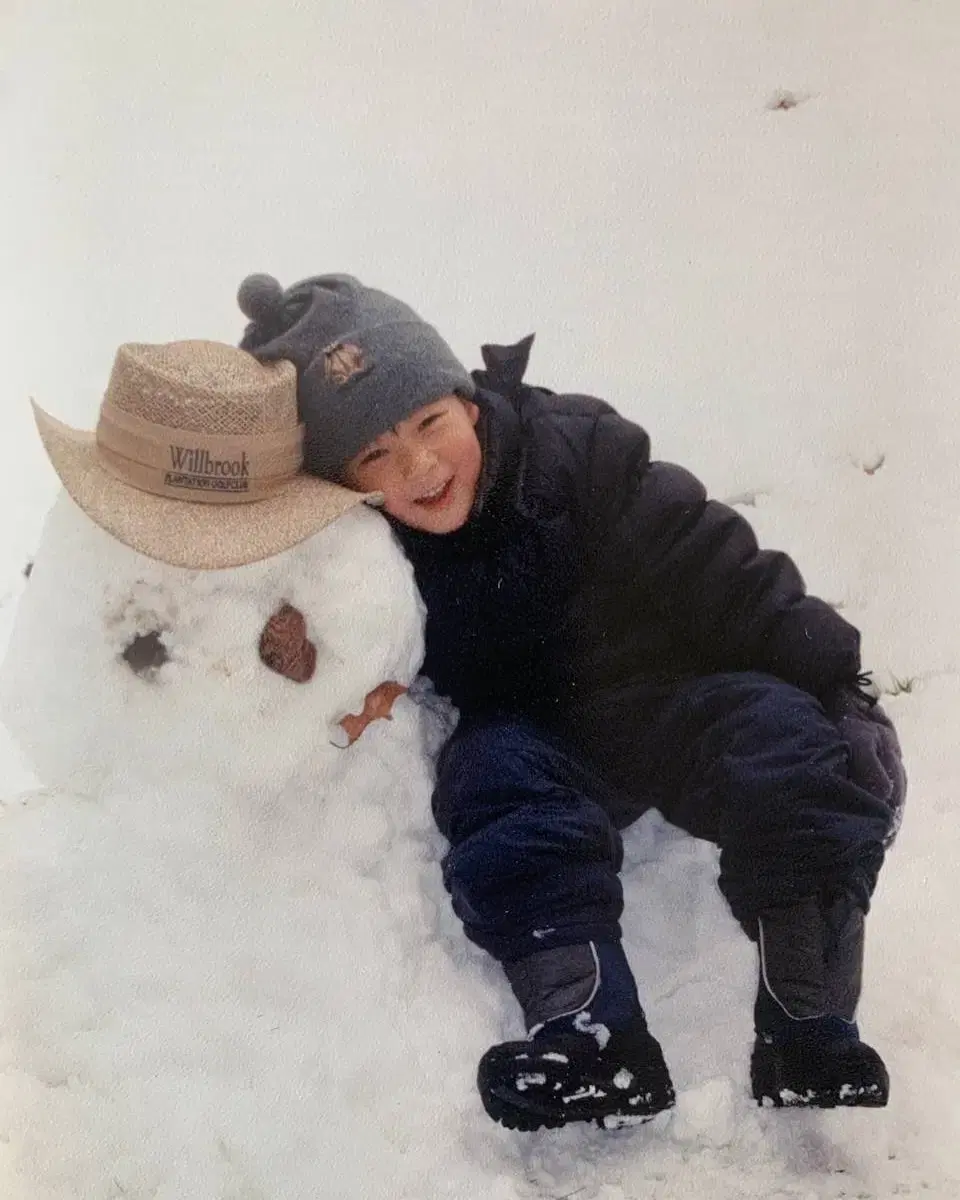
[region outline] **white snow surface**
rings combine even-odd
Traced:
[[[14,631],[0,679],[5,723],[0,739],[0,1194],[6,1200],[707,1200],[952,1200],[960,1194],[960,941],[957,933],[960,758],[960,441],[956,317],[960,15],[953,0],[749,0],[733,7],[692,0],[535,0],[318,6],[92,0],[80,7],[39,0],[0,12],[0,154],[16,163],[0,195],[5,228],[19,231],[0,276],[6,350],[0,469],[0,640]],[[476,1061],[491,1042],[520,1033],[519,1013],[497,966],[465,941],[440,882],[444,844],[429,815],[433,764],[449,713],[403,698],[348,751],[330,746],[330,726],[384,676],[415,671],[423,615],[382,517],[358,512],[294,551],[255,568],[190,577],[123,552],[61,498],[39,534],[54,489],[25,405],[28,392],[66,418],[89,424],[119,341],[238,335],[231,295],[241,274],[265,267],[287,281],[315,270],[350,269],[423,307],[474,366],[474,344],[539,331],[530,377],[607,396],[652,431],[655,451],[689,465],[754,523],[763,542],[795,554],[811,587],[856,622],[907,754],[911,796],[870,916],[861,1027],[891,1067],[892,1101],[885,1111],[785,1112],[757,1109],[746,1094],[755,957],[716,892],[716,853],[650,814],[625,835],[626,947],[678,1089],[677,1109],[640,1128],[513,1134],[489,1122],[474,1091]],[[295,599],[325,652],[309,686],[271,677],[255,656],[262,623],[280,599]],[[123,637],[160,617],[173,659],[149,685],[116,659]]]

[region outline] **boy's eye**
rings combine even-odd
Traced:
[[[419,427],[421,430],[426,428],[437,421],[441,418],[446,415],[446,410],[441,410],[441,411],[430,414],[421,421]]]
[[[386,451],[382,449],[378,449],[370,452],[362,457],[360,461],[360,466],[365,466],[381,458],[386,455]]]

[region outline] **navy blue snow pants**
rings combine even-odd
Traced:
[[[732,672],[689,680],[638,699],[634,739],[616,748],[616,768],[608,771],[572,750],[569,743],[519,718],[464,719],[439,759],[434,815],[450,846],[443,864],[444,881],[469,938],[505,963],[557,946],[620,939],[622,845],[619,830],[653,806],[674,824],[720,847],[720,887],[737,919],[749,933],[757,915],[832,888],[846,888],[867,907],[884,856],[883,842],[892,822],[886,806],[849,779],[847,745],[814,697],[769,675]]]

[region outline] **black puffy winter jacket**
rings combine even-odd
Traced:
[[[827,604],[807,594],[800,573],[787,554],[759,549],[751,526],[735,510],[708,498],[699,480],[679,466],[651,460],[648,434],[600,400],[578,395],[557,395],[522,383],[532,338],[512,347],[483,347],[486,370],[475,372],[484,463],[473,516],[459,532],[434,536],[396,525],[427,607],[425,675],[467,715],[494,711],[527,716],[562,728],[627,689],[662,688],[685,678],[723,671],[757,670],[773,674],[825,700],[843,683],[855,684],[860,667],[859,633]]]

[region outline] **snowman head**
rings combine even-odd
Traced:
[[[421,658],[423,615],[410,568],[383,519],[359,503],[364,497],[300,473],[303,434],[297,418],[296,375],[289,363],[261,364],[242,351],[207,341],[125,347],[118,352],[95,435],[71,429],[35,410],[45,447],[66,488],[48,520],[13,633],[0,687],[4,717],[44,782],[87,789],[109,780],[170,782],[212,772],[233,787],[277,788],[300,771],[339,753],[330,740],[339,717],[362,709],[365,695],[386,680],[408,683]]]
[[[164,785],[216,777],[232,789],[278,790],[297,777],[335,769],[337,759],[356,752],[336,746],[339,719],[362,710],[366,695],[386,680],[409,684],[422,658],[423,612],[411,570],[384,518],[361,505],[295,548],[255,564],[214,571],[187,570],[149,559],[101,531],[63,494],[47,519],[31,575],[20,604],[0,682],[1,713],[43,783],[89,791],[111,783]],[[265,630],[278,615],[300,628],[289,652],[312,658],[312,670],[300,677],[266,666],[262,649]]]

